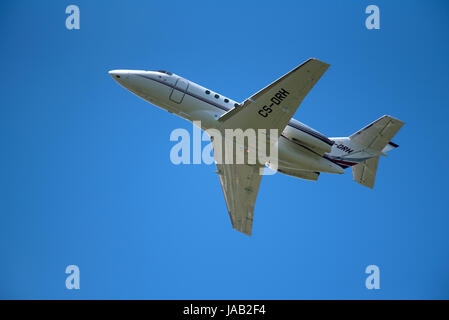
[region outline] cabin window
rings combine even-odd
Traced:
[[[239,105],[240,104],[236,103],[235,102],[234,107],[239,107]]]
[[[206,94],[210,94],[210,91],[208,90],[205,91]]]
[[[230,101],[228,99],[224,99],[224,102],[227,103]]]
[[[218,93],[217,95],[216,93],[214,97],[218,99],[219,97]]]
[[[158,70],[157,72],[163,73],[171,76],[172,74],[172,73],[165,70]]]

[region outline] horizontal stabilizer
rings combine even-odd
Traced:
[[[349,137],[351,141],[356,143],[365,148],[380,152],[386,147],[394,136],[399,130],[403,125],[405,123],[400,120],[387,115],[385,115],[380,118],[367,126],[358,131]]]
[[[385,156],[387,152],[400,146],[391,141],[391,140],[405,123],[400,120],[387,115],[385,115],[355,133],[349,137],[350,143],[350,148],[354,150],[348,154],[344,159],[356,161],[358,164],[352,167],[353,178],[356,182],[373,189],[380,155]],[[356,157],[362,157],[362,159],[357,161]]]
[[[374,187],[374,184],[379,160],[379,156],[360,162],[360,163],[352,167],[353,177],[356,182],[367,187],[372,188]]]

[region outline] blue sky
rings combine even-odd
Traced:
[[[448,153],[446,138],[448,125],[449,41],[448,3],[444,1],[375,1],[73,1],[2,1],[0,5],[1,77],[0,156],[0,298],[41,299],[449,299],[449,213],[447,209]],[[192,129],[190,124],[135,97],[112,80],[106,72],[112,69],[167,69],[239,101],[244,99],[311,56],[332,64],[298,110],[294,117],[329,136],[347,136],[386,113],[407,123],[393,140],[401,146],[380,161],[374,191],[353,183],[350,170],[344,176],[323,174],[316,183],[277,174],[263,178],[256,205],[252,238],[233,231],[214,166],[196,165],[175,166],[169,160],[171,130],[178,128]],[[71,3],[80,6],[81,30],[65,29],[65,7]],[[72,263],[81,269],[81,290],[65,289],[65,268]],[[365,29],[365,7],[371,3],[380,7],[381,30]],[[365,267],[372,264],[379,265],[381,290],[365,289]]]

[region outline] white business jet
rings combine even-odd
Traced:
[[[226,129],[250,129],[259,130],[264,129],[268,132],[273,129],[277,129],[276,144],[278,152],[276,171],[290,176],[316,181],[321,172],[342,174],[346,168],[352,167],[354,181],[373,189],[379,157],[399,146],[391,141],[404,123],[398,119],[385,115],[348,137],[330,138],[292,118],[298,107],[308,93],[328,68],[328,64],[313,58],[308,60],[240,103],[168,71],[114,70],[109,72],[112,78],[128,90],[156,106],[166,110],[192,122],[199,123],[203,130],[214,128],[222,131]],[[233,228],[247,235],[251,235],[255,202],[262,176],[260,172],[265,165],[270,167],[269,163],[243,164],[225,162],[216,160],[217,170]]]

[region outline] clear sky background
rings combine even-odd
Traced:
[[[50,299],[388,299],[449,298],[448,165],[449,4],[445,1],[76,1],[2,1],[0,5],[1,78],[0,137],[0,298]],[[263,178],[256,205],[252,238],[233,231],[214,165],[173,165],[170,161],[170,132],[178,127],[193,130],[190,123],[153,106],[120,87],[106,72],[112,69],[167,69],[240,102],[311,56],[332,65],[297,110],[295,118],[330,136],[347,136],[386,113],[406,122],[394,140],[401,147],[380,160],[374,191],[353,183],[350,169],[345,175],[322,174],[316,183],[278,174]],[[81,29],[69,31],[65,26],[65,7],[76,3],[81,11]],[[81,290],[65,289],[65,268],[72,263],[81,269]],[[365,7],[373,3],[380,7],[381,30],[365,29]],[[365,267],[372,264],[380,266],[380,290],[365,289]]]

